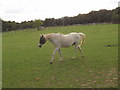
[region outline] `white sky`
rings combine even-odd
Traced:
[[[116,9],[114,8],[118,7],[118,3],[120,0],[0,0],[0,18],[2,18],[4,20],[8,21],[8,20],[20,22],[23,21],[27,20],[26,21],[30,20],[39,19],[44,20],[46,18],[60,18],[66,16],[75,16],[81,13],[82,14],[88,13],[93,10],[108,9],[106,10]]]

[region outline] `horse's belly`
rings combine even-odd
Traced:
[[[61,47],[67,47],[71,46],[71,44],[62,44]]]
[[[73,40],[63,40],[61,43],[61,47],[67,47],[71,46],[74,42]]]

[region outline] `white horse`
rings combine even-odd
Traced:
[[[85,39],[85,34],[83,33],[79,33],[73,32],[65,35],[61,33],[53,33],[41,35],[40,34],[39,47],[42,47],[43,43],[44,45],[47,40],[51,42],[55,47],[55,49],[52,55],[52,58],[50,62],[51,65],[54,59],[54,57],[57,51],[59,52],[60,56],[60,60],[63,60],[62,54],[60,48],[64,47],[68,47],[74,45],[75,47],[75,53],[73,57],[71,58],[74,59],[77,49],[81,52],[82,56],[84,56],[83,52],[81,48],[82,44],[83,46],[84,37]]]

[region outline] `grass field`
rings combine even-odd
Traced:
[[[44,29],[46,30],[39,31],[31,29],[32,30],[21,30],[13,32],[7,32],[3,33],[3,56],[2,54],[3,60],[3,88],[86,88],[103,88],[118,87],[118,46],[105,47],[105,45],[118,45],[118,25],[116,24],[104,24],[106,25],[100,24],[102,25],[87,25],[73,26],[55,27],[51,27]],[[72,46],[68,48],[63,48],[62,51],[64,57],[64,61],[62,62],[59,61],[59,54],[57,53],[54,60],[53,65],[49,64],[51,57],[52,53],[54,49],[53,45],[49,42],[48,42],[41,48],[38,47],[39,37],[40,34],[52,33],[54,32],[60,32],[66,34],[70,32],[82,32],[86,34],[86,37],[85,42],[82,48],[85,55],[85,58],[81,57],[80,53],[78,52],[77,56],[74,61],[71,59],[73,54],[74,54],[74,49]]]

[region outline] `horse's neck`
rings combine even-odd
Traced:
[[[45,36],[46,40],[53,39],[51,38],[56,36],[56,33],[52,33],[50,34],[46,34]]]
[[[52,34],[45,34],[46,41],[47,40],[49,40],[52,36]]]

